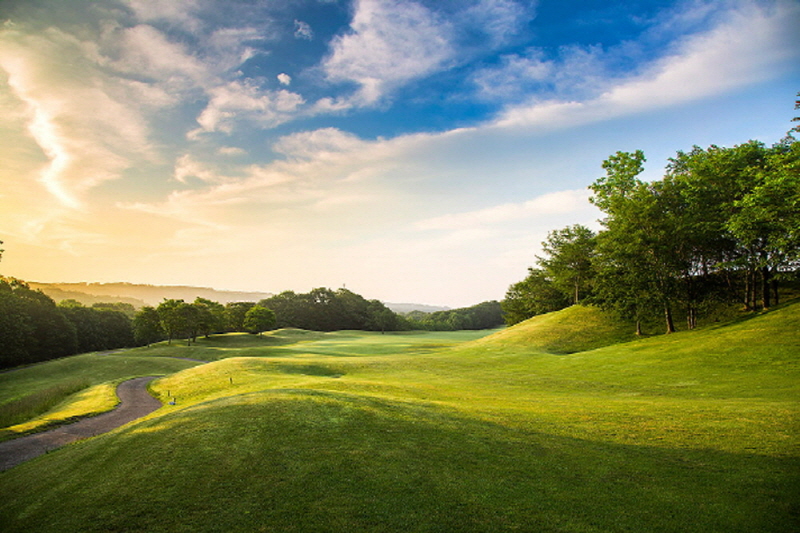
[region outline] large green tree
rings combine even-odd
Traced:
[[[276,324],[276,315],[272,310],[259,305],[255,305],[247,311],[244,321],[244,327],[249,333],[262,335],[261,334],[265,331],[273,329]]]
[[[527,277],[521,281],[511,285],[507,291],[502,304],[502,309],[506,324],[510,326],[537,315],[555,311],[567,307],[570,303],[570,299],[560,290],[555,287],[552,281],[544,270],[535,268],[529,268]]]
[[[598,283],[603,285],[598,291],[602,296],[601,303],[639,318],[649,312],[656,303],[663,310],[667,334],[675,331],[673,314],[681,268],[680,257],[675,255],[675,244],[681,240],[680,226],[671,214],[672,193],[663,187],[644,183],[637,176],[643,171],[644,155],[641,150],[632,153],[618,152],[603,163],[606,175],[589,186],[594,193],[590,200],[607,215],[601,222],[606,229],[601,239],[596,262],[606,273],[598,278]],[[609,275],[615,270],[619,271],[619,276]]]
[[[134,335],[137,343],[143,345],[149,345],[164,338],[164,332],[159,315],[155,308],[151,306],[145,306],[140,309],[134,317],[133,322]]]
[[[168,344],[171,344],[172,340],[179,337],[188,330],[188,326],[185,314],[181,308],[187,304],[181,299],[164,299],[156,309],[163,329],[166,334],[168,340]]]
[[[537,257],[539,266],[545,270],[556,288],[562,291],[575,305],[590,293],[594,273],[591,262],[595,252],[595,233],[583,225],[572,225],[559,230],[550,231],[547,238],[542,244],[543,251],[548,255],[544,257]]]

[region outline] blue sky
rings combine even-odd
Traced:
[[[0,8],[0,136],[0,239],[6,242],[1,273],[35,281],[122,281],[272,291],[346,286],[370,299],[460,306],[498,298],[532,266],[548,231],[579,222],[597,229],[598,212],[588,203],[587,186],[602,175],[601,161],[618,150],[645,150],[647,179],[659,179],[669,156],[697,145],[733,145],[753,139],[776,143],[790,128],[795,96],[800,86],[800,2],[786,0],[676,1],[355,0],[239,1],[185,0],[118,0],[112,1],[6,0]]]

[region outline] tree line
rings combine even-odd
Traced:
[[[606,174],[591,185],[591,202],[603,212],[602,230],[596,233],[578,224],[550,232],[543,246],[545,257],[540,257],[525,279],[509,287],[503,304],[508,324],[581,302],[598,304],[634,321],[640,334],[642,323],[652,323],[659,315],[666,333],[675,331],[676,316],[682,316],[689,330],[697,326],[698,318],[724,303],[737,303],[747,310],[767,309],[779,302],[779,284],[797,280],[800,273],[800,143],[790,135],[770,147],[755,140],[729,148],[713,145],[704,149],[697,146],[670,159],[662,179],[650,182],[639,180],[645,160],[643,151],[617,152],[602,163]]]
[[[499,301],[488,301],[469,307],[428,313],[420,311],[413,311],[401,317],[405,323],[406,329],[417,330],[450,331],[467,330],[479,330],[495,328],[504,325],[503,311]]]
[[[180,299],[165,299],[157,306],[145,306],[138,310],[128,303],[98,303],[88,307],[75,300],[65,300],[57,304],[48,296],[18,279],[0,277],[0,368],[28,364],[73,354],[145,345],[166,340],[169,344],[180,338],[190,345],[200,336],[233,332],[261,333],[276,328],[288,327],[319,331],[352,330],[374,331],[480,329],[495,327],[503,323],[499,302],[488,302],[469,308],[428,314],[418,313],[406,318],[395,313],[378,300],[368,300],[347,289],[316,288],[307,293],[284,292],[258,302],[233,302],[224,305],[200,296],[190,303]]]
[[[32,363],[78,353],[133,346],[135,342],[130,320],[134,310],[129,304],[107,303],[85,307],[73,300],[66,300],[57,305],[53,300],[40,291],[31,289],[24,281],[0,276],[0,368]]]

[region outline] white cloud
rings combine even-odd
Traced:
[[[308,23],[298,20],[294,21],[295,28],[294,37],[300,39],[309,40],[313,40],[313,31],[311,27]]]
[[[197,16],[197,12],[200,6],[199,0],[125,0],[125,2],[134,12],[138,19],[146,22],[151,21],[166,21],[185,28],[191,31],[196,31],[201,27],[201,22]]]
[[[217,153],[221,155],[230,156],[236,156],[248,154],[244,149],[237,147],[226,146],[222,146],[217,149]]]
[[[447,22],[436,19],[436,15],[418,3],[410,2],[399,3],[389,0],[358,0],[351,25],[351,32],[335,38],[332,44],[332,54],[325,60],[323,67],[328,80],[334,82],[354,82],[359,88],[352,101],[358,105],[371,105],[376,103],[388,93],[409,81],[420,78],[442,68],[453,57],[454,51],[450,43],[450,29]]]
[[[498,117],[496,124],[503,127],[533,127],[547,129],[566,127],[693,101],[720,94],[733,89],[773,78],[785,72],[786,67],[800,62],[800,38],[796,29],[800,24],[800,3],[779,0],[772,8],[765,8],[756,3],[744,2],[737,9],[726,11],[724,20],[710,30],[692,35],[675,45],[673,52],[659,60],[639,75],[625,80],[607,79],[601,82],[596,76],[594,83],[601,83],[599,96],[585,100],[555,100],[510,106]],[[565,69],[575,73],[590,69],[598,60],[594,57],[585,62],[577,61],[578,68]],[[525,61],[521,66],[509,64],[519,71],[525,71]],[[511,77],[515,73],[510,69],[507,75]],[[534,68],[534,75],[540,71]]]
[[[168,86],[173,90],[183,90],[206,84],[211,75],[206,66],[186,50],[185,46],[169,41],[165,35],[150,25],[138,25],[130,28],[120,28],[116,26],[107,26],[100,41],[100,48],[96,50],[95,60],[102,65],[111,67],[122,73],[144,76]],[[86,50],[91,53],[91,49]]]
[[[542,219],[558,215],[587,211],[589,192],[585,189],[578,189],[549,193],[521,203],[509,203],[469,212],[445,215],[420,221],[415,225],[418,230],[475,230],[479,228],[523,220]]]
[[[24,105],[29,116],[28,131],[49,160],[40,173],[40,180],[61,203],[72,208],[80,207],[83,193],[103,182],[118,178],[123,170],[130,166],[132,158],[152,158],[148,122],[132,98],[147,95],[138,85],[125,81],[121,83],[105,79],[101,70],[83,56],[84,43],[58,30],[50,29],[38,35],[27,35],[10,30],[0,33],[0,68],[8,74],[8,88]],[[63,54],[70,54],[73,59],[69,65],[60,60]]]
[[[466,29],[466,33],[479,33],[482,37],[481,42],[482,46],[495,47],[504,44],[518,33],[525,22],[527,22],[533,18],[533,12],[528,5],[511,0],[480,0],[463,8],[459,2],[459,10],[456,15],[458,25]]]
[[[291,84],[292,78],[288,74],[284,73],[277,74],[277,78],[282,85],[286,85],[287,86]]]
[[[197,119],[200,129],[189,133],[190,138],[195,138],[199,133],[219,131],[227,133],[232,132],[235,124],[241,121],[251,121],[265,128],[271,128],[292,119],[300,106],[305,103],[300,95],[285,90],[273,91],[264,91],[253,85],[239,81],[233,81],[209,90],[211,97],[209,103]]]

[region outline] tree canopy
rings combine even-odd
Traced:
[[[591,184],[591,202],[603,212],[602,230],[596,235],[584,227],[572,226],[551,232],[542,247],[547,256],[538,260],[539,269],[530,269],[528,278],[511,286],[503,303],[509,324],[566,305],[567,289],[573,290],[570,302],[588,301],[613,309],[636,321],[639,333],[643,322],[661,314],[666,333],[676,331],[675,314],[686,318],[687,328],[694,328],[701,313],[723,302],[738,302],[748,310],[767,309],[778,303],[780,282],[797,278],[800,270],[800,142],[790,136],[769,147],[755,140],[728,148],[712,145],[705,149],[697,146],[670,159],[662,179],[646,182],[639,179],[646,159],[642,151],[613,153],[601,166],[607,174]]]

